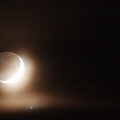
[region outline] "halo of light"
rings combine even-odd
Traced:
[[[18,56],[20,60],[20,62],[21,64],[19,69],[16,75],[11,78],[5,81],[1,80],[0,81],[1,82],[7,84],[13,83],[20,79],[24,72],[24,64],[22,59]]]

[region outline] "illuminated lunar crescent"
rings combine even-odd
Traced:
[[[7,84],[15,82],[20,79],[24,72],[24,64],[22,59],[18,56],[20,60],[20,67],[16,75],[13,77],[5,81],[1,80],[0,81],[1,82]]]

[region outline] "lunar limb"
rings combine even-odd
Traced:
[[[20,60],[20,66],[18,72],[16,74],[16,76],[15,74],[12,78],[5,80],[7,81],[1,80],[0,81],[1,83],[10,84],[8,83],[13,83],[20,79],[22,76],[24,72],[24,64],[22,59],[17,55],[17,56]]]

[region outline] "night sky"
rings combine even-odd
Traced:
[[[17,1],[13,2],[9,1],[0,2],[0,53],[8,51],[18,54],[29,56],[35,61],[35,70],[32,82],[33,84],[30,91],[37,91],[38,95],[41,92],[54,95],[66,96],[72,98],[80,98],[111,99],[118,99],[120,94],[120,80],[119,82],[120,77],[119,73],[120,69],[119,58],[119,43],[116,41],[119,41],[119,27],[120,25],[119,8],[117,4],[100,2],[92,2],[82,1],[78,3],[74,1],[43,1],[39,2],[35,1],[34,2],[28,1]],[[117,101],[113,100],[113,104]]]

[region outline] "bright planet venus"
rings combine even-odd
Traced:
[[[17,80],[19,80],[22,76],[24,72],[24,65],[23,61],[21,57],[11,52],[4,52],[0,54],[0,82],[3,83],[7,84],[17,82]]]

